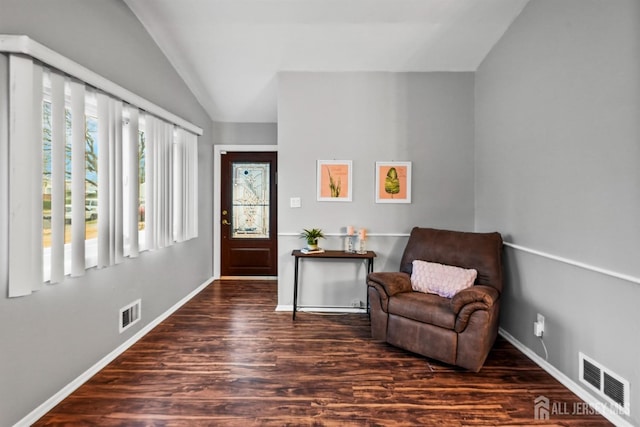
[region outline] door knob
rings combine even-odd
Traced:
[[[222,213],[222,215],[227,215],[228,213],[228,211],[227,210],[223,210]]]
[[[231,225],[231,224],[227,219],[223,219],[222,222],[223,225]]]

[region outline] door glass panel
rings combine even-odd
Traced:
[[[269,238],[269,189],[270,163],[266,162],[244,163],[235,161],[232,165],[232,181],[233,189],[231,218],[232,238]]]

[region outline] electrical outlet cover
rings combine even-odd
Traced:
[[[544,324],[539,322],[534,322],[534,335],[538,337],[542,336],[544,331]]]

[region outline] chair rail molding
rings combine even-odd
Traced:
[[[512,243],[508,242],[503,242],[504,245],[513,249],[535,255],[549,259],[581,268],[619,279],[635,283],[640,284],[640,278],[606,269],[586,263],[558,256]]]

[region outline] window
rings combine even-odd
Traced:
[[[190,131],[146,112],[132,104],[22,55],[10,55],[10,113],[12,126],[10,130],[10,178],[12,185],[10,196],[10,296],[26,295],[46,282],[55,283],[64,280],[64,275],[81,276],[88,267],[103,268],[137,256],[141,250],[159,249],[197,236],[197,136]],[[39,140],[39,144],[27,143]]]
[[[84,215],[85,238],[88,241],[97,239],[97,222],[98,218],[97,195],[98,121],[95,105],[95,98],[90,95],[85,97],[85,125],[84,129],[85,153],[84,194],[85,198]],[[52,235],[51,219],[52,205],[52,129],[52,119],[51,79],[49,74],[46,70],[43,74],[43,136],[42,140],[43,148],[42,186],[43,190],[43,256],[44,264],[43,277],[45,281],[51,280],[51,257]],[[64,140],[60,142],[60,149],[64,157],[64,182],[63,186],[64,200],[64,240],[66,256],[65,260],[70,260],[69,254],[71,239],[71,233],[73,217],[71,183],[71,167],[72,161],[71,152],[72,114],[69,100],[70,94],[67,86],[64,90],[65,97],[64,110],[64,124],[59,124],[63,129]],[[95,266],[95,245],[91,248],[91,242],[85,246],[93,249],[86,252],[91,260],[85,263],[88,266]],[[64,267],[64,273],[69,275],[71,263],[67,262]]]
[[[264,162],[256,163],[232,162],[232,181],[233,189],[231,210],[232,232],[231,238],[269,238],[270,233],[269,226],[269,205],[270,185],[269,181],[270,173],[270,162]]]

